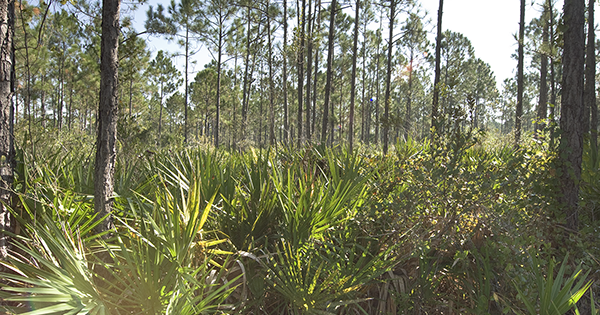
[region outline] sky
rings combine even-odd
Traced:
[[[515,77],[517,61],[510,56],[516,52],[517,42],[515,38],[519,28],[520,0],[445,0],[444,4],[442,28],[461,33],[471,41],[475,51],[475,56],[489,64],[496,77],[499,87],[506,78]],[[542,7],[537,4],[531,5],[532,0],[527,0],[526,5],[525,20],[526,26],[533,18],[541,16]],[[436,22],[439,0],[422,0],[421,3],[424,9],[429,12],[429,16]],[[556,10],[562,11],[563,0],[559,0],[555,5]]]
[[[520,0],[444,0],[442,29],[462,33],[470,40],[475,50],[475,56],[489,64],[496,77],[499,90],[504,79],[515,76],[517,61],[511,58],[517,48],[517,43],[514,37],[519,27],[519,20]],[[427,18],[431,20],[430,35],[430,42],[435,43],[436,23],[439,0],[421,0],[421,7],[428,13]],[[153,50],[153,54],[160,49],[176,52],[180,49],[175,42],[169,42],[150,36],[149,48]],[[541,6],[537,4],[532,4],[532,0],[527,0],[525,22],[529,23],[532,18],[541,16]],[[143,24],[146,18],[147,5],[142,5],[136,13],[134,21],[138,30],[143,29]],[[206,62],[210,61],[210,55],[205,51],[201,51],[198,55],[199,61],[192,71],[193,72],[201,70]],[[555,6],[557,10],[562,11],[563,0],[557,0]],[[151,0],[150,3],[162,2],[167,7],[168,0]]]

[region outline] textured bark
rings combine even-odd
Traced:
[[[0,202],[0,259],[7,257],[9,246],[9,237],[2,231],[13,232],[13,224],[10,213],[6,207],[12,203],[12,185],[14,178],[13,174],[15,163],[14,158],[15,154],[13,140],[13,120],[14,112],[12,104],[12,97],[14,90],[14,84],[15,80],[14,71],[14,25],[15,21],[14,2],[10,0],[0,0],[0,113]]]
[[[583,145],[583,115],[584,61],[585,38],[584,33],[584,13],[585,5],[584,0],[565,0],[564,5],[564,16],[566,29],[564,35],[562,99],[560,126],[562,131],[559,149],[559,156],[561,160],[560,185],[562,194],[559,199],[562,205],[568,229],[578,231],[578,207],[579,181],[581,177],[581,169]]]
[[[389,118],[389,113],[391,101],[391,84],[392,62],[393,37],[393,33],[394,21],[396,13],[396,0],[391,0],[390,3],[389,34],[388,47],[387,65],[386,78],[386,84],[384,112],[383,123],[383,151],[384,155],[387,154],[388,149],[389,125],[390,125]]]
[[[337,0],[332,0],[330,10],[330,21],[328,37],[328,45],[327,68],[325,94],[323,113],[323,120],[321,134],[321,141],[324,145],[327,140],[327,131],[329,119],[328,114],[332,84],[332,76],[333,78],[332,68],[334,48],[335,14],[337,4]]]
[[[584,115],[583,132],[586,134],[591,131],[591,133],[598,133],[593,129],[597,129],[597,120],[595,126],[594,124],[590,125],[590,113],[594,110],[591,108],[596,107],[596,99],[595,90],[596,84],[595,80],[596,70],[596,53],[595,36],[594,13],[594,0],[589,0],[588,7],[588,38],[586,50],[585,84],[584,91]]]
[[[548,90],[547,77],[548,67],[549,35],[549,23],[548,21],[550,8],[548,3],[544,3],[544,11],[542,15],[543,30],[542,33],[542,47],[540,53],[541,60],[540,73],[540,84],[539,91],[540,89],[539,101],[537,111],[536,131],[540,132],[544,129],[545,125],[544,121],[547,117]]]
[[[118,106],[118,45],[120,0],[103,0],[101,50],[101,78],[97,141],[97,146],[95,166],[95,210],[99,219],[106,217],[97,227],[98,232],[108,231],[114,227],[111,214],[114,190],[114,173],[116,157],[116,146]]]
[[[443,35],[442,30],[443,1],[444,0],[440,0],[439,3],[438,15],[437,30],[436,44],[435,63],[435,71],[434,86],[432,108],[432,121],[431,123],[433,131],[432,137],[433,136],[439,133],[438,119],[439,103],[439,99],[441,63],[441,43]]]
[[[352,153],[353,148],[354,128],[354,117],[355,105],[356,83],[356,74],[357,52],[359,24],[360,0],[356,0],[355,19],[355,26],[353,42],[352,68],[351,83],[350,109],[349,116],[348,139],[349,145],[349,149]]]
[[[520,143],[520,139],[522,126],[523,106],[524,83],[523,79],[524,59],[524,48],[525,8],[525,0],[521,0],[520,12],[520,16],[518,46],[518,52],[517,95],[516,113],[515,124],[515,146],[518,146]]]

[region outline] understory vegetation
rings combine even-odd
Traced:
[[[598,205],[600,201],[600,164],[597,151],[585,150],[579,233],[568,232],[555,198],[557,192],[554,150],[538,138],[518,148],[480,133],[452,134],[434,144],[409,140],[397,143],[387,156],[374,147],[361,147],[350,153],[342,147],[284,147],[234,152],[206,147],[119,151],[115,179],[114,230],[106,235],[96,235],[93,205],[93,148],[87,138],[64,135],[53,143],[26,138],[19,149],[15,188],[19,200],[12,213],[20,223],[13,239],[13,254],[3,265],[2,306],[7,314],[454,314],[563,314],[573,311],[576,301],[588,290],[577,306],[583,313],[596,314],[594,293],[599,292],[600,240]]]

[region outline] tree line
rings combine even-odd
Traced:
[[[539,15],[526,26],[524,18],[525,2],[521,1],[521,15],[516,56],[518,68],[516,77],[504,81],[500,92],[489,64],[476,57],[473,46],[463,34],[442,29],[443,0],[438,3],[436,43],[429,42],[427,17],[417,1],[404,0],[332,2],[306,1],[180,0],[148,9],[143,31],[135,30],[130,12],[116,0],[102,2],[76,1],[61,5],[51,2],[4,2],[0,8],[7,12],[2,61],[2,132],[12,133],[14,127],[19,135],[79,133],[97,136],[97,179],[114,167],[117,140],[128,145],[153,146],[206,142],[231,148],[260,147],[280,143],[301,145],[311,143],[355,145],[359,143],[380,145],[386,153],[390,144],[410,137],[420,139],[459,132],[468,128],[495,133],[514,133],[516,146],[520,143],[523,132],[550,130],[559,123],[562,131],[561,148],[570,154],[570,168],[581,164],[581,151],[571,146],[575,143],[580,147],[585,133],[596,147],[597,107],[595,100],[595,45],[593,13],[594,1],[588,2],[587,52],[584,26],[586,4],[581,0],[566,1],[562,13],[551,0],[538,1]],[[155,54],[149,50],[144,36],[159,36],[180,46],[176,56],[161,50]],[[196,73],[191,68],[201,47],[207,48],[213,61]],[[7,167],[14,164],[13,134],[9,134],[7,144],[0,146]],[[110,193],[109,177],[96,187]],[[183,57],[185,67],[179,70],[172,60]],[[564,176],[576,182],[577,172],[563,171]],[[584,50],[588,60],[584,87]],[[524,55],[529,54],[531,63],[525,68]]]

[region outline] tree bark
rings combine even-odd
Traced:
[[[433,132],[432,133],[432,138],[439,133],[438,119],[439,103],[439,99],[441,63],[441,43],[443,35],[442,30],[443,1],[444,0],[440,0],[439,3],[438,15],[437,30],[436,44],[435,67],[435,71],[434,86],[431,118],[432,120],[431,124]]]
[[[410,134],[411,124],[411,113],[412,91],[413,72],[414,56],[414,49],[412,46],[410,49],[410,64],[408,86],[407,103],[405,117],[405,124],[404,136],[405,140],[408,140]]]
[[[188,106],[189,84],[188,78],[189,58],[189,26],[187,22],[186,23],[185,48],[185,80],[184,115],[184,143],[187,144],[188,140]],[[103,0],[106,1],[108,0]],[[111,0],[114,1],[116,0]]]
[[[388,48],[386,80],[385,103],[384,107],[383,128],[383,151],[384,155],[387,154],[388,149],[389,125],[390,125],[389,118],[389,113],[391,101],[391,81],[392,65],[393,33],[393,29],[395,16],[396,4],[396,0],[391,0],[390,3],[389,33]]]
[[[327,68],[327,72],[324,103],[323,112],[323,120],[321,134],[321,141],[324,145],[327,140],[327,129],[329,120],[328,113],[329,106],[330,102],[332,77],[333,77],[332,68],[334,48],[335,17],[335,13],[337,4],[337,0],[332,0],[330,10],[330,21],[328,37],[328,47]]]
[[[13,127],[14,110],[12,104],[12,98],[14,91],[15,76],[14,61],[14,38],[15,16],[14,1],[8,0],[0,0],[0,38],[0,178],[0,259],[7,258],[9,247],[9,236],[3,233],[4,231],[9,232],[14,232],[14,225],[12,221],[8,206],[12,204],[12,186],[14,178],[15,156],[14,146]]]
[[[222,26],[222,22],[219,25],[218,51],[217,64],[217,72],[216,95],[216,115],[215,119],[214,140],[214,146],[217,147],[219,146],[220,118],[221,96],[221,87],[222,65],[223,43],[223,38],[224,36]],[[221,20],[221,16],[219,16],[220,22]]]
[[[351,84],[350,107],[349,118],[348,135],[349,149],[351,153],[353,151],[354,129],[354,115],[355,105],[356,83],[356,74],[357,52],[358,39],[359,27],[359,22],[360,0],[356,0],[355,21],[355,26],[353,42],[352,67]]]
[[[548,65],[549,39],[549,20],[548,22],[550,8],[548,3],[544,3],[544,10],[542,14],[542,22],[543,26],[542,37],[542,46],[540,52],[541,61],[540,72],[540,86],[539,88],[540,92],[537,113],[536,132],[541,133],[545,126],[544,122],[547,117],[548,89],[547,79]]]
[[[97,219],[103,219],[102,223],[97,226],[96,230],[101,233],[114,228],[113,220],[111,214],[114,190],[114,173],[116,158],[116,151],[118,104],[118,49],[120,0],[103,0],[102,25],[101,48],[101,75],[100,96],[98,121],[97,146],[95,166],[95,194],[94,199]]]
[[[249,74],[250,56],[251,42],[250,38],[251,32],[251,9],[249,5],[247,8],[247,24],[246,31],[247,29],[246,39],[245,66],[243,84],[242,116],[242,140],[246,140],[247,120],[248,113],[249,93]],[[285,106],[284,104],[285,116],[285,123],[287,123],[287,97],[286,88],[284,84]],[[287,82],[286,69],[286,59],[284,54],[284,82]],[[287,31],[287,26],[285,17],[284,13],[284,31]],[[284,39],[284,51],[285,51],[285,44],[286,40]],[[287,126],[283,128],[287,130]],[[285,2],[284,7],[285,9]]]
[[[583,145],[583,115],[584,61],[585,38],[584,33],[584,18],[585,5],[584,0],[564,0],[564,17],[566,29],[564,35],[562,100],[560,125],[562,132],[559,149],[559,156],[561,160],[560,185],[562,194],[559,199],[562,205],[568,229],[578,231],[578,207],[579,181],[581,177],[581,169]]]
[[[312,12],[312,8],[311,1],[309,1],[308,8],[308,26],[307,47],[306,70],[306,82],[305,109],[305,129],[306,139],[310,141],[312,136],[311,129],[311,87],[312,65],[313,41],[313,35],[314,17]]]
[[[287,33],[288,29],[287,24],[287,1],[283,0],[283,26],[284,30],[283,39],[283,49],[282,53],[283,65],[282,73],[283,77],[283,92],[284,102],[283,106],[284,112],[283,122],[284,126],[283,135],[283,139],[284,143],[288,143],[290,139],[289,126],[289,118],[287,83],[288,81],[287,74]]]
[[[520,143],[520,139],[522,128],[523,104],[524,84],[523,80],[524,56],[524,48],[525,8],[525,0],[521,0],[520,5],[520,16],[518,46],[518,58],[517,91],[516,117],[515,120],[515,146],[518,146]]]
[[[588,9],[588,38],[586,50],[585,86],[584,87],[584,117],[583,130],[584,134],[590,133],[590,138],[593,148],[596,148],[597,140],[593,139],[595,133],[597,138],[597,118],[595,124],[593,121],[590,125],[590,113],[593,113],[593,108],[596,107],[596,96],[595,92],[596,83],[595,79],[596,73],[596,51],[595,38],[594,9],[595,0],[589,0]]]
[[[319,50],[320,46],[318,41],[316,47],[313,42],[313,49],[315,50],[314,55],[315,55],[314,62],[314,75],[313,84],[312,105],[311,133],[315,138],[316,128],[316,114],[317,92],[318,79],[319,61]],[[321,30],[321,0],[318,0],[317,5],[315,9],[317,16],[317,26],[316,33],[319,33]]]
[[[269,1],[267,0],[267,6],[266,10],[267,14],[267,22],[268,44],[268,59],[269,77],[268,81],[269,83],[269,142],[271,146],[275,146],[275,134],[274,127],[275,123],[274,118],[274,93],[273,70],[272,44],[271,23],[271,18],[269,12]]]
[[[298,109],[297,118],[298,136],[297,143],[299,147],[301,145],[303,136],[302,127],[303,96],[304,84],[304,70],[305,30],[305,26],[306,18],[305,16],[306,0],[302,0],[302,7],[298,9],[298,23],[302,25],[300,29],[300,44],[298,48],[297,64],[298,74]]]

